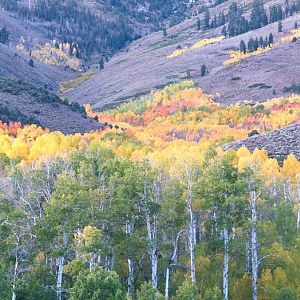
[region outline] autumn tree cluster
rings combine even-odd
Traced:
[[[106,112],[97,113],[86,107],[88,116],[98,116],[99,121],[114,125],[100,132],[65,136],[59,132],[50,132],[35,125],[24,126],[19,123],[0,124],[0,298],[4,300],[12,299],[45,300],[166,299],[181,300],[200,299],[267,300],[298,299],[300,295],[299,285],[300,275],[299,239],[300,225],[300,162],[294,155],[290,155],[280,162],[269,157],[265,150],[255,150],[252,154],[245,148],[223,152],[222,144],[246,136],[254,129],[261,133],[299,121],[300,102],[298,96],[272,100],[253,106],[245,104],[224,107],[214,102],[191,82],[183,82]]]

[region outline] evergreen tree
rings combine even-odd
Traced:
[[[163,36],[166,37],[167,35],[167,28],[165,26],[163,29]]]
[[[0,31],[0,43],[5,44],[7,44],[9,40],[9,32],[8,32],[6,27],[3,27]]]
[[[264,46],[264,40],[262,36],[260,36],[259,41],[259,45],[262,49]]]
[[[278,17],[277,20],[282,20],[283,18],[283,13],[282,8],[279,4],[278,8],[277,13],[278,11],[277,16]]]
[[[268,24],[268,19],[265,11],[264,8],[262,0],[256,0],[253,2],[253,6],[250,17],[250,26],[252,30],[254,30],[258,28],[260,28]]]
[[[257,51],[259,46],[259,42],[257,36],[254,42],[254,51]]]
[[[222,11],[223,12],[219,13],[218,21],[217,22],[217,26],[222,26],[224,25],[226,21],[224,12]]]
[[[197,18],[197,30],[199,31],[201,28],[201,23],[200,18]]]
[[[281,20],[278,22],[278,32],[281,33],[283,29],[283,26]]]
[[[248,50],[249,52],[253,52],[254,50],[254,44],[255,42],[253,38],[250,38],[248,42]]]
[[[273,40],[273,35],[271,32],[269,35],[268,43],[270,47],[272,45],[274,41]]]
[[[210,15],[209,10],[207,7],[204,13],[204,28],[205,30],[209,29],[210,25]]]
[[[204,63],[201,67],[201,77],[204,77],[206,74],[206,66]]]
[[[227,31],[226,26],[223,26],[221,33],[226,39],[227,33]]]
[[[241,40],[240,43],[240,52],[244,53],[245,54],[247,50],[246,44],[245,44],[244,40]]]
[[[102,56],[99,62],[99,68],[100,70],[104,69],[104,60]]]

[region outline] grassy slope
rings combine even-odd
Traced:
[[[82,133],[94,130],[100,129],[102,126],[94,120],[87,117],[83,109],[73,104],[69,104],[60,100],[57,96],[42,89],[38,89],[33,86],[23,82],[11,80],[3,79],[0,78],[0,100],[1,120],[6,122],[11,121],[19,121],[26,124],[37,124],[54,131],[58,130],[66,134]]]
[[[97,110],[109,106],[114,106],[122,102],[161,87],[171,82],[177,82],[181,80],[182,75],[187,69],[191,69],[191,79],[196,81],[208,93],[216,93],[220,102],[227,103],[232,103],[242,99],[247,99],[256,101],[268,99],[273,97],[273,88],[278,96],[283,95],[283,88],[290,85],[298,79],[300,74],[300,63],[296,56],[299,51],[299,42],[286,44],[264,54],[256,56],[232,66],[228,67],[223,66],[224,60],[228,59],[227,51],[237,49],[242,38],[246,41],[251,37],[267,36],[272,31],[275,41],[290,31],[293,27],[295,21],[300,22],[300,15],[295,15],[283,21],[284,33],[278,34],[277,29],[277,23],[271,24],[264,28],[222,41],[222,42],[191,51],[180,56],[170,59],[165,58],[172,53],[179,44],[183,47],[189,47],[204,38],[220,36],[221,28],[204,32],[195,31],[196,18],[188,20],[168,30],[168,35],[165,39],[160,32],[154,33],[139,40],[130,45],[128,49],[116,56],[106,65],[105,69],[100,71],[80,86],[69,93],[69,97],[82,103],[92,102]],[[203,63],[206,63],[209,73],[205,78],[200,78],[200,68]],[[263,83],[272,87],[267,89],[251,88],[247,86]],[[217,14],[219,9],[227,9],[230,1],[215,9]],[[237,81],[232,81],[231,77],[242,77]],[[269,2],[266,8],[275,1]]]

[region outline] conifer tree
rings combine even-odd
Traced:
[[[254,44],[255,42],[253,38],[250,38],[248,42],[248,50],[249,52],[253,52],[254,50]]]
[[[201,77],[204,77],[206,74],[206,66],[204,63],[201,67]]]
[[[240,52],[244,53],[245,54],[247,49],[246,45],[243,39],[242,41],[241,39],[240,44]]]
[[[283,29],[282,23],[281,20],[278,22],[278,32],[281,33]]]
[[[257,36],[254,42],[254,51],[257,51],[259,46],[259,42]]]
[[[221,30],[222,35],[226,38],[227,34],[227,30],[226,26],[223,26],[222,31]]]
[[[271,33],[270,32],[269,37],[268,43],[270,47],[272,45],[274,41],[273,40],[273,34]]]
[[[204,13],[204,29],[207,29],[205,30],[209,29],[210,25],[210,16],[209,9],[207,8]]]
[[[201,22],[199,18],[197,18],[197,30],[199,31],[201,28]]]

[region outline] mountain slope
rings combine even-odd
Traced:
[[[244,146],[252,152],[256,149],[264,149],[268,151],[269,156],[277,159],[282,160],[290,154],[294,154],[300,160],[300,123],[297,124],[293,124],[283,128],[268,133],[264,135],[255,135],[246,139],[229,144],[224,147],[225,150],[232,149],[236,150]]]
[[[33,67],[29,65],[29,61],[30,57],[22,53],[12,49],[7,46],[0,43],[0,77],[5,77],[13,79],[19,79],[38,86],[47,86],[49,89],[58,90],[60,82],[64,80],[70,80],[77,76],[73,71],[60,67],[48,65],[41,63],[34,59],[34,65]]]
[[[244,99],[256,101],[270,99],[275,92],[277,96],[286,95],[283,91],[284,87],[290,86],[297,81],[300,75],[300,67],[297,55],[299,48],[299,41],[293,43],[289,42],[279,46],[263,54],[257,55],[230,66],[222,65],[230,56],[226,53],[230,50],[238,50],[241,39],[247,42],[250,37],[256,38],[261,36],[265,37],[272,33],[275,42],[288,35],[293,28],[296,21],[300,22],[300,15],[296,14],[283,20],[283,32],[278,34],[277,23],[270,24],[262,28],[233,37],[227,38],[220,42],[186,52],[176,57],[168,58],[179,46],[184,49],[192,46],[206,38],[221,37],[221,28],[204,31],[196,31],[196,19],[186,21],[168,30],[168,36],[164,37],[162,32],[153,33],[131,44],[127,50],[117,55],[101,70],[93,77],[78,88],[69,93],[69,97],[82,103],[92,102],[97,109],[113,106],[166,85],[171,82],[179,82],[183,78],[187,78],[187,70],[190,70],[190,78],[203,87],[205,92],[217,94],[220,102],[225,103],[232,103]],[[201,64],[206,65],[208,71],[206,77],[201,77]]]
[[[9,121],[20,122],[23,124],[36,124],[54,131],[60,131],[66,134],[82,133],[103,128],[103,126],[96,121],[87,117],[83,108],[76,104],[60,100],[57,96],[41,88],[37,88],[24,82],[0,78],[0,109],[1,121],[8,123]]]

